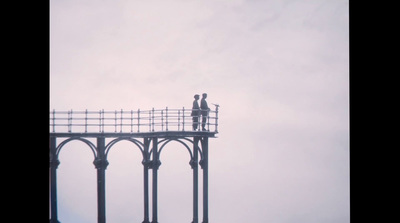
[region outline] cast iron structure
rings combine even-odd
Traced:
[[[57,212],[57,169],[60,164],[59,154],[64,145],[75,140],[82,141],[92,150],[94,157],[93,163],[97,171],[97,205],[98,223],[106,223],[106,214],[105,171],[109,163],[107,157],[110,150],[115,144],[121,141],[128,141],[134,144],[141,150],[142,156],[144,188],[144,219],[142,223],[150,223],[149,210],[150,206],[149,195],[151,189],[152,195],[152,216],[151,223],[158,223],[158,202],[157,198],[158,178],[158,170],[161,164],[159,157],[165,145],[173,141],[179,142],[186,148],[190,155],[190,165],[193,170],[193,223],[199,223],[198,202],[198,165],[203,169],[203,215],[202,223],[208,223],[208,138],[214,138],[218,131],[218,105],[215,110],[209,110],[207,118],[207,131],[192,130],[192,124],[191,109],[160,109],[129,111],[120,110],[116,111],[72,111],[50,111],[50,214],[50,223],[59,223]],[[152,171],[151,188],[150,187],[149,171]]]

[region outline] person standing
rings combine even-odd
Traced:
[[[207,103],[205,99],[207,98],[207,94],[205,93],[203,93],[202,96],[200,108],[201,108],[202,122],[202,131],[208,131],[205,128],[207,117],[210,109],[209,108]]]
[[[200,112],[200,108],[198,103],[199,97],[199,95],[197,94],[194,95],[195,100],[193,102],[192,110],[191,114],[193,121],[193,129],[195,132],[197,128],[199,123]]]

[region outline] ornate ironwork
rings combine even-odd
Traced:
[[[109,163],[107,159],[109,151],[120,141],[129,141],[141,150],[142,156],[144,187],[144,219],[142,223],[150,223],[149,193],[151,188],[152,198],[152,223],[158,223],[158,199],[157,195],[158,179],[158,170],[161,165],[160,155],[166,145],[171,142],[178,142],[189,152],[189,165],[193,171],[193,223],[199,223],[198,208],[198,168],[200,164],[203,174],[203,223],[208,223],[208,138],[214,138],[218,131],[218,105],[215,110],[208,113],[208,131],[201,131],[185,130],[185,126],[191,127],[193,123],[190,117],[191,109],[160,109],[129,111],[118,110],[112,111],[72,111],[50,111],[50,118],[50,189],[51,211],[50,223],[59,223],[57,209],[57,169],[60,164],[58,157],[62,148],[68,143],[75,140],[84,142],[91,150],[94,156],[93,163],[97,171],[98,223],[106,223],[106,216],[105,171]],[[152,173],[151,185],[148,173],[151,169]],[[89,138],[96,138],[96,144],[89,140]],[[112,139],[106,144],[106,138]],[[62,140],[57,144],[58,139]]]

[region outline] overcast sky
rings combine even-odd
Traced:
[[[209,184],[209,220],[216,223],[270,222],[277,223],[326,223],[349,222],[349,17],[347,0],[161,0],[157,1],[117,0],[50,0],[50,109],[131,110],[169,107],[174,108],[191,107],[194,94],[208,93],[208,103],[220,103],[219,137],[210,139]],[[91,150],[83,142],[68,143],[61,152],[58,176],[59,220],[64,223],[91,223],[97,220],[96,175]],[[139,149],[127,142],[120,142],[110,153],[106,177],[107,223],[143,222],[142,166]],[[159,223],[183,223],[192,221],[192,173],[187,152],[179,143],[170,143],[163,155],[159,172]]]

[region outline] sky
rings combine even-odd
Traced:
[[[147,1],[129,0],[50,0],[50,108],[56,110],[130,110],[158,108],[191,108],[194,94],[208,93],[207,103],[219,103],[219,124],[217,138],[209,138],[209,222],[225,223],[260,222],[283,223],[350,222],[349,186],[349,2],[340,0],[151,0]],[[59,220],[64,223],[89,223],[97,221],[96,172],[93,163],[93,154],[83,142],[74,141],[65,145],[60,154],[60,165],[57,170]],[[143,222],[143,190],[141,152],[128,142],[120,142],[110,151],[106,176],[106,208],[107,222]],[[187,151],[178,143],[167,144],[159,171],[159,223],[192,222],[192,172]]]

